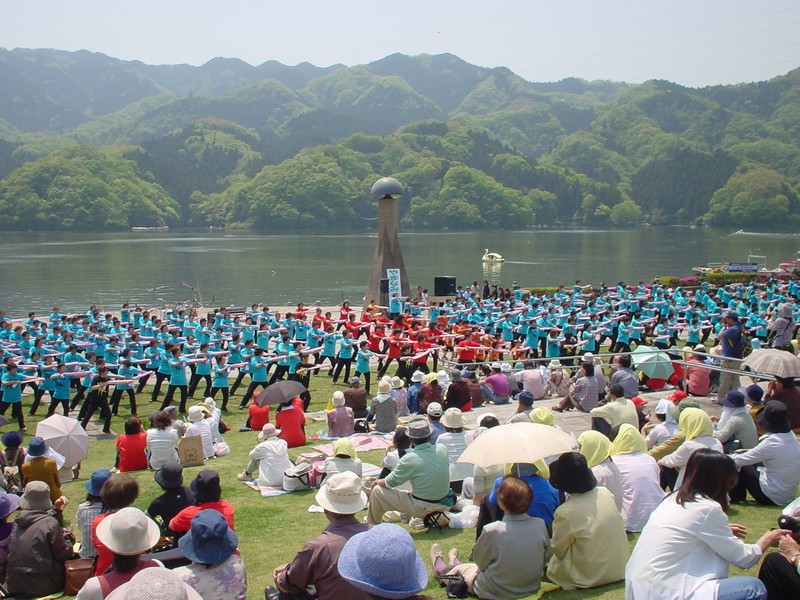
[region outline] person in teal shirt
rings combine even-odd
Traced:
[[[257,388],[266,388],[268,384],[268,366],[270,362],[263,349],[259,347],[255,349],[254,354],[250,361],[250,368],[251,382],[245,394],[242,398],[240,405],[240,409],[244,409],[249,402]]]
[[[117,415],[120,402],[124,391],[129,397],[131,416],[137,416],[136,393],[132,384],[118,384],[115,387],[114,391],[111,396],[111,405],[112,415]],[[134,379],[143,372],[132,365],[131,359],[123,359],[117,374],[120,379]]]
[[[181,355],[181,350],[177,347],[173,347],[171,351],[171,357],[168,362],[171,371],[168,389],[160,410],[163,410],[171,404],[176,391],[180,391],[180,398],[179,413],[186,413],[186,403],[188,395],[188,384],[186,374],[187,361]]]
[[[46,391],[49,395],[52,403],[55,387],[55,383],[50,377],[57,372],[57,365],[54,361],[52,356],[48,355],[41,361],[38,360],[38,356],[33,360],[38,363],[38,373],[42,380],[39,384],[34,396],[34,401],[29,412],[29,416],[34,416],[43,397]]]
[[[269,381],[269,385],[283,379],[288,372],[289,366],[289,357],[294,349],[294,345],[291,343],[289,334],[284,334],[280,343],[277,344],[275,349],[278,359],[275,370]]]
[[[56,372],[49,377],[53,381],[54,387],[51,401],[47,413],[47,417],[52,416],[60,403],[64,416],[69,416],[69,408],[71,381],[81,376],[67,371],[67,366],[63,363],[59,363],[56,368]]]
[[[350,331],[346,329],[342,335],[336,362],[336,367],[333,373],[333,384],[337,383],[343,367],[345,371],[344,381],[349,381],[350,375],[351,365],[355,351],[356,344],[356,340],[353,340]]]
[[[253,356],[254,356],[255,344],[254,340],[250,339],[245,341],[240,353],[241,360],[239,362],[245,364],[239,368],[238,375],[233,385],[230,390],[230,395],[234,395],[241,384],[245,376],[250,375],[250,362]]]
[[[221,407],[221,411],[227,411],[227,405],[229,398],[229,381],[228,377],[231,369],[228,365],[226,355],[217,355],[214,360],[215,364],[213,370],[212,386],[209,395],[212,399],[216,399],[217,392],[221,393],[223,399]]]
[[[20,431],[26,431],[25,423],[21,404],[22,398],[22,386],[26,383],[37,380],[34,378],[28,378],[21,374],[16,363],[9,362],[6,367],[6,371],[0,380],[0,384],[3,390],[3,397],[0,403],[0,415],[4,415],[10,406],[12,418],[17,418]]]
[[[201,343],[198,352],[193,356],[201,361],[195,363],[195,370],[192,376],[188,391],[188,395],[193,398],[199,384],[203,379],[206,383],[206,386],[203,397],[208,397],[212,385],[211,376],[211,357],[209,353],[209,343]]]

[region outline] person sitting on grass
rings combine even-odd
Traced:
[[[183,485],[183,467],[178,461],[167,461],[162,467],[155,472],[154,479],[164,492],[152,500],[146,511],[149,516],[160,524],[163,535],[173,538],[176,542],[180,535],[169,529],[169,523],[179,512],[195,503],[194,493],[188,488]]]
[[[148,461],[145,449],[147,442],[147,434],[142,430],[141,423],[138,417],[130,417],[125,421],[124,428],[125,433],[119,436],[116,441],[117,457],[115,463],[115,468],[120,472],[125,472],[143,470],[148,469]]]
[[[324,470],[326,474],[326,479],[338,473],[347,472],[354,472],[358,477],[362,477],[362,462],[358,457],[357,453],[351,441],[345,438],[339,438],[333,444],[333,455],[327,458],[324,465]]]
[[[107,510],[101,498],[101,491],[103,484],[113,475],[109,469],[96,469],[85,485],[87,492],[87,500],[79,504],[76,514],[76,520],[79,526],[81,534],[80,558],[92,558],[98,554],[91,540],[92,522],[96,517]]]
[[[328,436],[331,438],[348,437],[354,433],[354,426],[355,422],[354,417],[353,410],[345,405],[345,397],[343,393],[337,390],[333,395],[332,401],[334,408],[327,412]]]
[[[479,598],[521,598],[535,593],[539,590],[544,570],[552,554],[547,527],[542,519],[527,515],[528,507],[534,502],[534,494],[527,482],[513,475],[506,475],[497,489],[498,502],[504,514],[502,520],[488,524],[473,546],[472,555],[474,563],[463,563],[459,561],[457,548],[448,552],[448,563],[444,559],[441,547],[438,543],[432,544],[430,554],[433,570],[436,575],[461,575],[469,593]]]
[[[304,600],[315,597],[319,600],[367,600],[367,594],[344,579],[339,573],[337,565],[341,551],[347,541],[356,534],[367,531],[368,526],[358,521],[355,515],[366,507],[367,497],[359,477],[351,471],[328,476],[315,496],[316,503],[323,508],[329,524],[319,536],[310,540],[295,557],[292,562],[275,568],[273,575],[276,588],[266,587],[265,594],[267,600]],[[309,595],[308,589],[312,585],[316,596]]]
[[[196,514],[205,509],[215,509],[223,515],[231,528],[234,529],[234,517],[235,509],[229,502],[221,499],[221,488],[219,474],[212,470],[204,470],[199,472],[195,479],[191,482],[190,486],[195,498],[195,504],[180,511],[169,523],[169,529],[180,534],[189,531],[192,519]]]
[[[249,454],[250,459],[247,468],[236,477],[241,481],[250,481],[257,472],[256,482],[260,486],[281,487],[283,483],[283,476],[285,471],[293,466],[288,454],[288,444],[279,437],[281,431],[272,424],[267,422],[262,428],[257,437],[259,443]]]

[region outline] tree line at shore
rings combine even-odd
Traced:
[[[517,228],[535,225],[711,224],[744,227],[796,227],[800,220],[800,68],[766,82],[691,89],[661,80],[637,85],[569,79],[553,83],[529,83],[505,68],[483,69],[449,55],[407,57],[396,54],[366,66],[317,68],[307,64],[290,67],[271,62],[255,67],[226,58],[198,66],[155,67],[90,53],[0,49],[0,72],[5,74],[0,103],[0,207],[5,217],[0,228],[14,230],[116,230],[136,226],[221,226],[271,230],[304,229],[364,229],[376,217],[376,206],[368,191],[377,178],[388,174],[402,181],[406,191],[399,204],[404,228]]]

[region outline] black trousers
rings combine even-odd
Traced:
[[[104,420],[103,432],[109,434],[112,415],[108,402],[109,398],[107,393],[101,393],[93,390],[90,394],[85,403],[87,407],[81,422],[82,427],[86,429],[91,418],[99,410],[100,418]]]
[[[125,390],[116,388],[112,394],[111,399],[111,404],[112,414],[115,415],[118,413],[119,406],[123,393],[126,391],[129,399],[131,415],[136,415],[137,413],[136,397],[134,389]]]
[[[52,398],[47,413],[47,417],[52,416],[55,412],[58,405],[61,404],[64,416],[69,416],[69,398],[64,399],[60,399]]]
[[[180,403],[179,410],[182,414],[186,412],[186,403],[188,395],[188,385],[169,385],[168,389],[160,410],[163,410],[171,404],[176,390],[180,390]]]
[[[217,392],[221,392],[223,400],[221,407],[221,410],[227,410],[227,406],[229,398],[229,389],[226,387],[212,387],[209,395],[212,399],[216,399]]]
[[[152,391],[151,400],[153,403],[157,398],[164,380],[168,379],[169,375],[156,371],[156,380]]]
[[[20,402],[9,403],[4,401],[0,401],[0,415],[5,415],[5,414],[9,407],[11,407],[11,412],[12,418],[17,418],[18,424],[20,429],[23,429],[25,427],[25,423],[22,408],[22,403]]]
[[[245,394],[242,398],[240,405],[241,408],[245,407],[249,402],[253,395],[255,391],[258,387],[266,388],[269,382],[259,382],[251,381]]]
[[[761,489],[758,471],[754,465],[748,465],[740,468],[738,482],[730,492],[730,497],[733,502],[744,502],[748,491],[750,494],[759,505],[772,506],[776,505]]]
[[[787,559],[778,552],[767,554],[763,560],[757,577],[763,582],[767,590],[769,600],[795,600],[800,597],[800,577],[795,566],[790,563]]]

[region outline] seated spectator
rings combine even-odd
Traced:
[[[473,563],[460,563],[457,550],[449,552],[450,565],[445,562],[440,545],[435,542],[431,548],[431,559],[433,571],[438,575],[462,575],[469,593],[479,598],[519,598],[534,594],[539,590],[544,569],[552,554],[547,528],[541,518],[533,517],[526,511],[535,501],[535,494],[527,483],[518,477],[507,475],[497,488],[498,503],[504,516],[501,521],[490,523],[477,539],[472,551]]]
[[[647,453],[657,460],[674,452],[686,439],[685,433],[679,427],[673,436],[649,450]],[[681,412],[688,408],[700,408],[700,404],[697,400],[686,397],[685,393],[677,391],[666,399],[677,404],[669,409],[673,419],[677,423]],[[672,482],[677,478],[677,470]]]
[[[778,543],[779,552],[768,554],[763,560],[758,575],[767,590],[767,599],[772,600],[794,600],[800,596],[800,572],[797,567],[800,562],[800,546],[798,542],[800,538],[800,529],[782,537]],[[793,518],[796,522],[800,515],[800,510],[784,510],[784,513]]]
[[[286,402],[279,404],[276,410],[275,425],[280,431],[279,437],[284,440],[290,448],[302,446],[306,444],[305,424],[306,420],[301,398],[295,398]]]
[[[200,406],[193,406],[189,408],[188,415],[189,424],[183,437],[201,437],[204,457],[207,460],[214,457],[215,453],[213,445],[213,439],[210,422],[205,418],[205,414],[203,410]]]
[[[756,426],[756,431],[759,436],[764,435],[766,432],[760,428],[756,419],[757,415],[764,409],[764,400],[763,402],[764,391],[760,386],[756,384],[751,385],[740,389],[745,398],[745,401],[748,407],[748,411]]]
[[[629,424],[622,424],[612,444],[611,456],[620,473],[623,491],[623,516],[626,531],[633,532],[641,531],[651,513],[660,503],[665,495],[660,485],[658,463],[646,453],[646,446],[637,428]]]
[[[599,394],[594,377],[594,365],[591,363],[582,363],[568,392],[564,398],[556,405],[551,409],[557,412],[569,411],[574,408],[582,412],[588,412],[596,407]]]
[[[169,529],[169,524],[174,517],[185,508],[194,505],[195,499],[192,491],[183,485],[183,467],[178,461],[167,461],[162,467],[155,472],[154,479],[164,492],[152,500],[147,509],[147,514],[159,523],[163,535],[177,539],[180,535]]]
[[[675,484],[675,489],[679,488],[683,478],[684,468],[692,454],[699,449],[706,448],[723,453],[722,444],[713,435],[713,427],[709,416],[699,408],[688,408],[680,413],[679,422],[679,427],[685,434],[685,441],[672,453],[658,461],[659,466],[678,470],[678,477]]]
[[[528,516],[541,518],[549,530],[553,520],[555,511],[560,502],[558,491],[548,481],[549,469],[545,461],[541,460],[534,464],[522,463],[516,463],[511,466],[511,473],[528,484],[532,492],[532,503],[526,508]],[[503,518],[503,512],[498,500],[498,489],[503,480],[502,476],[496,480],[492,491],[482,502],[476,529],[476,538],[480,537],[485,526]]]
[[[553,359],[548,364],[549,376],[545,385],[545,397],[557,396],[562,397],[566,395],[571,384],[569,372],[563,366],[559,359]]]
[[[179,438],[179,434],[172,426],[172,420],[169,414],[164,411],[158,411],[151,417],[152,428],[146,432],[146,444],[145,449],[149,456],[149,464],[151,468],[158,469],[162,467],[164,463],[171,460],[175,461],[179,461],[179,456],[177,450]]]
[[[533,408],[534,398],[533,394],[527,391],[522,391],[515,395],[514,398],[518,402],[516,412],[506,419],[506,423],[523,423],[530,422],[530,414]]]
[[[423,560],[416,550],[413,539],[405,530],[395,524],[382,524],[365,531],[354,535],[345,544],[340,555],[337,567],[341,576],[352,585],[365,592],[370,599],[423,600],[433,600],[428,596],[417,595],[427,586],[428,576]]]
[[[340,554],[346,542],[355,535],[367,531],[368,526],[358,521],[355,515],[366,507],[367,497],[359,477],[349,471],[328,476],[315,496],[316,503],[322,507],[329,524],[319,536],[310,540],[290,563],[274,568],[273,577],[277,589],[268,587],[265,593],[267,600],[287,600],[308,598],[308,587],[313,586],[317,600],[367,600],[368,595],[341,576],[337,568]]]
[[[64,562],[72,557],[72,545],[64,531],[62,512],[67,500],[60,496],[55,504],[51,501],[52,493],[47,484],[40,480],[31,480],[25,487],[24,493],[19,501],[20,512],[15,519],[8,552],[6,585],[9,595],[21,597],[35,597],[59,594],[63,591],[65,578]]]
[[[534,400],[539,400],[545,397],[545,380],[540,370],[536,368],[534,362],[529,360],[524,362],[524,370],[520,371],[516,376],[518,383],[522,385],[523,391],[527,391],[533,396]]]
[[[352,409],[346,406],[344,394],[340,391],[335,391],[332,400],[334,408],[327,412],[328,436],[332,438],[345,437],[353,435],[355,421]]]
[[[770,400],[775,400],[782,403],[786,406],[788,413],[788,418],[793,431],[800,434],[800,390],[796,385],[794,378],[784,378],[775,376],[769,383],[763,399],[765,403]]]
[[[169,528],[177,533],[184,533],[189,531],[192,519],[196,514],[205,509],[211,509],[216,510],[224,516],[229,526],[234,530],[234,507],[228,502],[220,498],[222,492],[218,472],[211,470],[204,470],[199,472],[195,479],[191,482],[190,486],[195,498],[195,504],[184,509],[170,521]]]
[[[224,516],[216,510],[206,509],[200,511],[192,518],[189,532],[179,540],[179,547],[183,554],[192,561],[190,565],[176,568],[172,571],[186,584],[190,586],[203,598],[212,598],[216,600],[245,600],[247,596],[247,587],[245,566],[240,556],[235,554],[238,544],[238,538],[229,526]]]
[[[610,440],[604,435],[599,432],[590,430],[582,432],[578,438],[579,451],[586,458],[587,464],[591,470],[598,486],[605,487],[612,495],[618,512],[623,513],[624,495],[621,476],[618,468],[610,456],[612,446]]]
[[[158,525],[137,508],[127,507],[118,511],[104,520],[97,528],[97,536],[103,544],[112,554],[112,567],[108,572],[88,579],[77,595],[75,600],[102,600],[117,588],[131,580],[136,573],[147,568],[164,566],[159,560],[146,559],[141,556],[159,542],[160,532]]]
[[[160,567],[151,567],[138,572],[130,581],[122,585],[108,596],[108,600],[204,600],[191,586],[182,582],[173,571]]]
[[[378,479],[373,485],[370,497],[368,523],[374,524],[381,523],[384,513],[390,510],[396,510],[409,516],[422,518],[432,512],[445,510],[454,504],[455,496],[449,486],[449,462],[446,449],[443,445],[434,445],[430,444],[431,428],[426,419],[418,418],[409,422],[407,432],[414,450],[405,454],[399,461],[397,467],[384,479]],[[396,488],[407,482],[411,484],[411,490]]]
[[[443,406],[445,409],[454,408],[460,409],[462,413],[470,411],[473,407],[472,400],[468,383],[462,377],[461,372],[457,369],[450,370],[450,378],[451,382],[444,394],[443,401]]]
[[[263,426],[257,437],[259,443],[249,454],[249,462],[247,468],[236,477],[241,481],[251,480],[257,472],[256,480],[259,486],[281,487],[283,483],[283,476],[285,471],[293,466],[288,454],[288,446],[285,440],[280,438],[281,430],[269,423]]]
[[[744,394],[738,390],[729,390],[726,395],[719,402],[722,407],[721,417],[711,417],[712,422],[716,422],[714,426],[714,437],[722,443],[724,452],[728,454],[738,449],[750,450],[759,442],[755,424],[746,406]]]
[[[398,407],[398,416],[405,417],[409,415],[409,410],[407,400],[408,391],[405,388],[405,381],[397,376],[391,378],[392,391],[391,393]]]
[[[4,449],[0,454],[0,473],[4,473],[7,466],[13,471],[14,467],[17,468],[15,476],[5,476],[1,479],[6,479],[4,490],[11,493],[22,493],[22,487],[20,470],[26,459],[26,453],[25,449],[21,447],[23,439],[21,434],[16,431],[8,431],[2,435],[2,442]]]
[[[671,495],[653,511],[637,542],[626,568],[626,598],[648,598],[655,600],[718,598],[766,598],[765,586],[755,577],[728,577],[728,563],[744,569],[754,566],[768,547],[777,545],[786,530],[767,531],[755,544],[745,543],[734,534],[744,529],[729,523],[726,513],[728,506],[728,493],[736,480],[736,468],[730,457],[703,447],[692,454],[686,466],[686,477],[676,493]]]
[[[148,461],[145,449],[147,442],[147,434],[141,429],[141,421],[136,417],[130,417],[125,422],[124,428],[125,433],[118,436],[116,441],[117,455],[115,466],[119,472],[126,472],[144,470],[148,468]]]
[[[13,523],[9,523],[8,519],[14,511],[18,510],[20,499],[16,494],[0,493],[0,584],[5,584],[7,573],[7,564],[10,545],[12,537]]]
[[[480,380],[482,390],[485,403],[501,405],[509,403],[510,388],[507,376],[502,373],[502,365],[496,361],[491,364],[492,373]]]
[[[345,438],[339,438],[333,444],[333,455],[327,458],[324,465],[324,469],[326,474],[326,479],[337,473],[351,472],[360,477],[362,476],[362,462],[358,457],[357,453],[351,441]]]
[[[419,407],[418,392],[422,387],[425,380],[425,373],[420,370],[415,370],[410,379],[411,383],[407,391],[407,396],[406,400],[409,414],[415,414],[419,412]]]
[[[732,502],[744,502],[747,492],[761,505],[783,505],[791,501],[796,496],[797,488],[800,483],[800,443],[791,429],[786,406],[780,402],[771,399],[757,418],[761,427],[769,433],[761,437],[757,445],[752,449],[731,455],[739,473],[738,484],[729,492]]]
[[[461,371],[461,377],[466,383],[469,390],[473,409],[483,406],[484,400],[483,395],[480,383],[479,383],[476,375],[476,371],[468,368],[466,368]]]
[[[656,421],[647,423],[642,429],[642,434],[646,434],[645,443],[648,450],[649,450],[667,441],[679,431],[679,427],[677,421],[670,410],[675,406],[669,399],[660,399],[654,411]]]
[[[436,445],[442,445],[446,448],[450,465],[450,486],[456,494],[461,492],[463,479],[472,475],[473,467],[468,463],[459,463],[458,459],[466,448],[464,424],[462,413],[458,408],[450,408],[445,411],[441,421],[445,428],[445,432],[439,435],[436,441]]]
[[[410,440],[407,434],[407,428],[404,426],[398,426],[394,434],[391,446],[387,448],[385,455],[382,461],[382,469],[377,479],[384,479],[398,464],[401,457],[410,449]]]
[[[625,397],[623,387],[619,384],[612,384],[608,386],[608,401],[602,405],[594,408],[589,411],[592,418],[592,429],[599,431],[607,436],[611,437],[611,431],[616,429],[625,422],[639,428],[639,418],[636,407],[633,402]]]
[[[129,474],[114,474],[103,483],[100,491],[101,499],[107,510],[93,519],[91,526],[91,541],[97,551],[97,558],[94,575],[101,575],[110,567],[113,559],[112,554],[97,536],[97,529],[104,519],[120,510],[133,504],[139,494],[139,485]]]
[[[547,570],[548,578],[565,590],[580,588],[592,588],[623,580],[625,575],[625,566],[629,555],[628,542],[622,517],[616,507],[613,495],[604,487],[598,486],[584,456],[575,452],[563,454],[550,465],[551,473],[550,482],[563,493],[568,494],[568,499],[556,509],[552,528],[553,534],[551,543],[553,554]]]
[[[360,381],[359,377],[352,377],[350,380],[350,387],[344,391],[345,402],[345,406],[349,408],[353,411],[354,418],[358,419],[367,417],[367,405],[368,391],[360,385]]]
[[[259,406],[254,399],[248,408],[248,418],[245,426],[254,431],[260,431],[264,425],[270,422],[270,405]]]
[[[683,391],[692,396],[709,396],[711,388],[710,372],[705,363],[706,354],[704,345],[698,345],[694,348],[694,352],[687,357],[686,361],[684,377],[682,384]]]
[[[495,481],[503,476],[505,465],[496,465],[484,467],[474,464],[471,477],[465,478],[462,487],[462,498],[471,500],[473,505],[480,507],[482,502],[493,490]],[[467,432],[465,439],[468,446],[482,433],[500,424],[496,416],[492,413],[484,413],[477,418],[475,430]]]
[[[27,461],[20,467],[21,483],[24,486],[33,481],[41,481],[47,484],[50,492],[51,502],[55,503],[57,499],[62,496],[61,483],[58,473],[58,468],[55,460],[45,456],[48,449],[45,440],[39,436],[34,436],[29,443],[27,454]]]
[[[419,404],[419,412],[422,413],[426,412],[429,405],[433,403],[441,404],[444,391],[441,386],[436,373],[430,373],[425,376],[425,382],[417,394],[417,400]]]
[[[431,443],[435,444],[441,434],[445,432],[445,426],[441,423],[441,419],[443,411],[441,404],[437,402],[433,402],[426,407],[426,412],[431,429]]]
[[[397,404],[391,396],[391,382],[383,378],[378,384],[378,392],[373,398],[368,412],[367,419],[368,422],[374,422],[373,428],[376,432],[385,433],[389,433],[395,431],[397,423]]]
[[[92,523],[97,516],[106,511],[106,507],[101,498],[101,491],[103,484],[113,475],[109,469],[97,469],[92,473],[90,478],[85,485],[87,492],[87,499],[79,505],[76,514],[76,518],[81,534],[80,558],[92,558],[98,554],[92,542]]]

